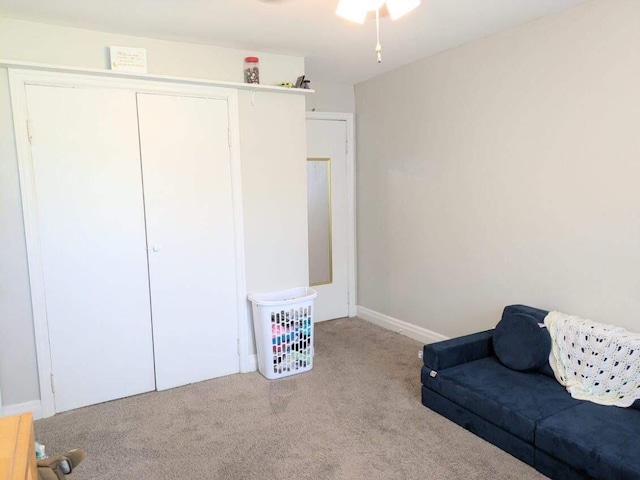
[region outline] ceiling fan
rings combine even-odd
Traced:
[[[380,9],[384,6],[392,20],[395,20],[410,12],[421,4],[421,0],[339,0],[335,15],[357,23],[363,24],[369,12],[375,11],[376,23],[376,35],[377,41],[375,49],[378,63],[382,62],[379,28]]]
[[[338,0],[336,15],[353,22],[363,24],[367,16],[370,12],[375,12],[376,24],[376,35],[377,41],[375,49],[378,63],[382,62],[381,55],[382,48],[380,43],[379,24],[379,19],[381,15],[381,8],[384,14],[388,14],[392,20],[398,19],[416,8],[421,4],[421,0]],[[270,4],[285,3],[292,0],[258,0],[264,3]]]

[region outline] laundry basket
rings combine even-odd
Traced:
[[[252,294],[248,296],[253,306],[253,314],[259,369],[260,373],[268,379],[276,379],[311,370],[313,363],[313,320],[314,300],[317,296],[317,291],[307,287],[301,287],[282,291],[264,294]]]

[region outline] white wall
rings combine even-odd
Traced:
[[[243,82],[243,58],[248,55],[257,55],[260,59],[260,78],[262,84],[274,85],[287,80],[294,82],[298,76],[304,74],[304,58],[260,52],[233,49],[197,44],[183,43],[64,27],[4,18],[0,18],[0,59],[17,60],[92,68],[109,68],[109,46],[119,46],[147,48],[148,73],[239,82]]]
[[[306,180],[306,150],[305,105],[304,96],[256,92],[252,107],[249,91],[240,91],[240,124],[242,164],[243,200],[246,244],[247,282],[249,292],[264,292],[308,285],[307,207]],[[302,226],[306,229],[303,236],[296,230]]]
[[[303,96],[257,92],[252,107],[249,91],[240,91],[240,123],[243,193],[248,291],[269,291],[307,284],[308,279],[306,204],[305,101]],[[261,80],[263,84],[274,84],[284,79],[294,79],[305,71],[303,58],[244,51],[126,36],[5,19],[0,19],[0,58],[16,60],[97,68],[108,67],[107,47],[111,45],[141,47],[147,48],[149,73],[242,82],[243,57],[250,52],[261,57]],[[37,370],[18,174],[6,69],[0,69],[0,387],[5,407],[39,399]]]
[[[4,405],[25,402],[39,398],[39,394],[28,271],[17,162],[7,74],[5,70],[0,69],[0,388]]]
[[[353,85],[323,82],[311,81],[311,88],[316,92],[312,95],[307,97],[306,107],[307,111],[330,112],[355,113],[355,94]]]
[[[245,236],[245,257],[247,268],[247,289],[249,293],[277,291],[308,284],[307,198],[306,189],[306,153],[305,98],[299,95],[287,95],[259,92],[255,94],[254,105],[251,105],[251,95],[249,91],[239,91],[239,98],[244,220]],[[251,333],[253,344],[253,329]]]
[[[548,17],[429,58],[356,85],[358,153],[358,296],[360,305],[450,337],[495,326],[505,304],[519,303],[576,314],[640,331],[640,55],[640,3],[636,0],[596,0],[555,16]]]

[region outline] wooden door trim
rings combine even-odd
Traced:
[[[332,112],[312,112],[310,111],[306,113],[306,119],[313,120],[325,120],[344,121],[346,126],[347,144],[347,193],[348,213],[347,217],[348,223],[347,230],[348,286],[348,305],[349,317],[356,317],[357,294],[356,289],[357,273],[356,228],[356,181],[355,168],[356,148],[354,122],[354,116],[352,113]]]
[[[52,368],[41,250],[38,225],[36,194],[30,144],[31,134],[27,108],[26,85],[34,85],[79,88],[102,88],[123,89],[138,93],[150,93],[224,99],[228,107],[231,173],[234,224],[237,302],[239,366],[241,372],[251,371],[253,365],[249,342],[250,326],[246,308],[246,282],[245,255],[239,134],[238,89],[196,85],[174,82],[146,80],[32,70],[9,68],[9,80],[17,154],[30,286],[42,416],[46,418],[55,414],[55,400],[52,381]]]

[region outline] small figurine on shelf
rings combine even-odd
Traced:
[[[310,80],[305,80],[305,75],[302,75],[297,78],[294,88],[309,89],[310,89]]]

